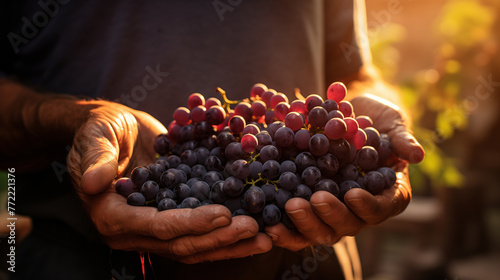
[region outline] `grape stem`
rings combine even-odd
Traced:
[[[223,101],[223,103],[222,107],[228,111],[228,112],[231,110],[230,107],[231,104],[238,104],[239,101],[233,101],[228,99],[227,96],[226,92],[221,88],[219,87],[217,87],[215,91],[219,93],[222,97]]]

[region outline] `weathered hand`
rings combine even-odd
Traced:
[[[68,166],[78,192],[88,212],[98,231],[112,249],[145,251],[159,254],[188,263],[243,257],[268,251],[272,245],[268,236],[258,233],[258,224],[249,217],[236,217],[232,220],[230,211],[226,207],[219,205],[204,206],[194,209],[178,209],[159,212],[153,207],[136,207],[128,205],[125,198],[115,192],[114,183],[116,179],[130,173],[133,167],[152,163],[156,157],[153,147],[155,137],[162,133],[166,133],[166,129],[155,119],[147,114],[118,104],[102,101],[94,101],[90,104],[96,106],[91,111],[91,115],[75,135],[74,142],[68,161]]]
[[[386,133],[390,136],[393,149],[399,157],[392,167],[397,173],[397,182],[392,187],[375,196],[362,189],[353,189],[347,192],[344,198],[345,204],[330,193],[322,191],[314,193],[309,202],[303,199],[295,198],[288,201],[285,207],[286,212],[296,226],[296,230],[289,230],[282,224],[266,228],[266,233],[272,237],[275,245],[294,250],[299,250],[309,245],[324,244],[333,245],[344,235],[355,235],[365,227],[375,225],[403,211],[411,200],[411,188],[408,176],[408,162],[415,163],[420,162],[424,156],[424,150],[408,130],[405,119],[400,109],[393,104],[374,96],[366,95],[352,100],[356,115],[369,115],[374,122],[374,126],[382,133]]]

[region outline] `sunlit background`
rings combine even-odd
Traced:
[[[411,167],[411,178],[414,200],[403,214],[361,234],[358,240],[365,279],[500,279],[500,103],[500,24],[497,20],[500,10],[499,1],[491,0],[366,0],[368,32],[374,62],[381,70],[385,78],[402,90],[405,104],[413,118],[413,131],[426,150],[426,157],[423,162]]]

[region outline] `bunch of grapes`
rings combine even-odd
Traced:
[[[224,91],[218,87],[217,91],[222,95],[223,102],[214,97],[206,99],[197,92],[188,97],[188,107],[177,108],[173,114],[173,120],[168,127],[168,134],[158,136],[154,147],[159,157],[153,165],[136,167],[131,173],[130,178],[121,178],[116,183],[116,191],[126,197],[129,205],[157,207],[159,211],[181,208],[193,208],[210,204],[223,204],[235,215],[249,215],[256,219],[261,229],[281,222],[290,228],[294,227],[284,210],[286,202],[294,196],[308,200],[315,191],[328,191],[342,201],[347,191],[354,188],[362,188],[375,195],[395,184],[397,174],[387,165],[394,156],[388,136],[377,132],[369,116],[355,116],[352,104],[344,99],[348,90],[342,83],[336,82],[328,87],[326,100],[315,94],[303,97],[297,92],[298,99],[289,104],[287,96],[259,83],[253,86],[250,92],[250,98],[239,102],[228,100]],[[229,105],[235,105],[233,111]]]

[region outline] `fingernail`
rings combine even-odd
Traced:
[[[363,209],[365,205],[364,201],[362,200],[364,199],[358,198],[354,198],[356,199],[352,199],[348,200],[349,204],[359,209]]]
[[[286,213],[294,219],[299,221],[301,220],[305,220],[307,218],[307,214],[306,211],[305,211],[301,209],[297,210],[288,212]]]
[[[332,208],[330,204],[326,203],[320,203],[318,204],[312,204],[315,209],[316,210],[320,213],[322,214],[326,214],[330,213]]]
[[[246,239],[254,236],[255,234],[249,231],[246,231],[242,233],[237,237],[240,239]]]
[[[216,218],[212,221],[212,224],[216,227],[220,227],[225,226],[229,224],[230,224],[230,220],[226,217],[225,216],[221,216]]]
[[[278,236],[272,233],[266,232],[267,235],[270,236],[273,241],[277,241],[279,238]]]

